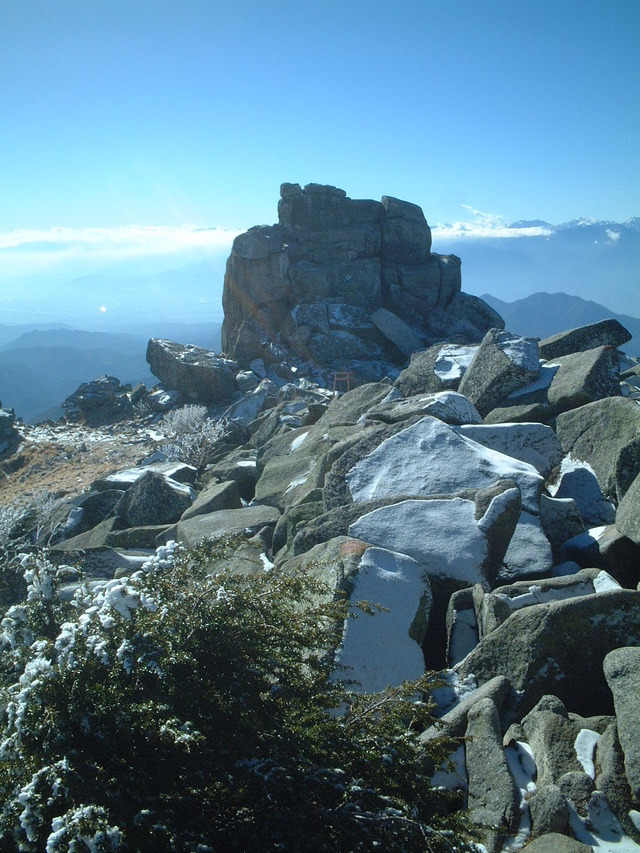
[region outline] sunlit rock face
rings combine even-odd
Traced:
[[[323,365],[347,365],[351,362],[394,361],[401,364],[412,353],[437,340],[479,342],[489,328],[505,326],[501,318],[482,301],[461,292],[461,263],[459,258],[431,253],[431,231],[420,206],[385,195],[381,201],[352,199],[336,187],[313,184],[282,184],[276,225],[255,227],[236,238],[226,269],[223,297],[225,317],[222,336],[223,351],[243,364],[268,353],[268,345],[281,345],[296,357]]]

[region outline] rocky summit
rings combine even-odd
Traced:
[[[462,788],[485,851],[516,850],[640,850],[640,759],[637,706],[640,682],[640,395],[633,381],[639,364],[620,349],[630,337],[619,324],[597,323],[542,341],[512,334],[486,304],[461,292],[460,259],[432,253],[429,227],[420,207],[388,196],[380,202],[349,199],[343,191],[329,186],[282,184],[278,225],[255,227],[236,239],[226,268],[223,355],[161,339],[149,342],[148,360],[162,384],[152,391],[129,389],[106,377],[67,402],[76,441],[89,447],[110,411],[121,435],[143,435],[144,458],[115,465],[80,490],[67,477],[46,523],[30,524],[27,510],[2,529],[6,550],[46,543],[54,560],[81,568],[92,584],[129,574],[157,559],[168,560],[175,541],[189,548],[205,539],[236,535],[236,545],[223,566],[249,579],[266,571],[311,576],[326,583],[328,594],[373,602],[381,612],[347,622],[337,658],[363,690],[379,690],[439,669],[446,684],[438,693],[440,724],[419,734],[425,744],[442,730],[461,740],[450,767],[433,768],[433,784]],[[42,440],[42,427],[24,427],[2,411],[2,468],[7,484],[28,486],[30,447]],[[65,424],[49,429],[48,445],[64,441]],[[71,598],[80,581],[69,575],[65,594]],[[82,453],[70,458],[81,482]],[[346,374],[350,385],[336,387],[336,378]]]
[[[384,374],[384,362],[400,363],[408,356],[435,341],[479,342],[489,328],[504,325],[499,315],[484,302],[461,291],[461,258],[431,252],[431,232],[422,210],[418,205],[385,195],[381,201],[350,199],[342,189],[316,184],[301,185],[288,183],[281,185],[277,225],[255,227],[235,239],[226,270],[223,295],[224,314],[223,349],[245,367],[255,358],[273,358],[273,347],[284,347],[289,354],[318,364]]]

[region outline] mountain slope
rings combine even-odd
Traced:
[[[523,335],[544,338],[569,329],[597,322],[603,319],[615,318],[633,335],[632,340],[623,347],[624,351],[631,355],[640,354],[640,319],[622,314],[617,314],[599,303],[564,293],[537,292],[528,297],[511,302],[507,302],[485,293],[481,297],[504,317],[507,330]]]

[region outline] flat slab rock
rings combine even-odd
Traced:
[[[436,418],[426,417],[415,424],[385,440],[371,453],[355,465],[347,474],[347,482],[354,502],[364,502],[381,498],[451,494],[466,488],[485,488],[499,479],[512,479],[517,483],[522,494],[523,507],[537,513],[543,478],[533,466],[485,446],[459,433],[454,429]]]

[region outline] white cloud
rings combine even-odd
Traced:
[[[610,229],[606,229],[605,233],[606,233],[608,238],[611,242],[615,242],[619,240],[620,238],[620,232],[613,231]]]
[[[510,239],[522,237],[550,236],[553,232],[542,226],[535,225],[515,228],[508,225],[502,215],[481,211],[469,205],[463,204],[462,208],[469,212],[473,218],[445,224],[439,223],[430,227],[434,240],[463,240],[492,238],[503,239]]]
[[[105,263],[139,257],[160,256],[185,252],[228,253],[234,239],[240,232],[222,228],[204,228],[193,225],[174,226],[135,225],[110,228],[88,228],[54,227],[48,230],[20,229],[9,232],[0,232],[0,258],[7,272],[22,273],[39,272],[68,263],[83,261]]]

